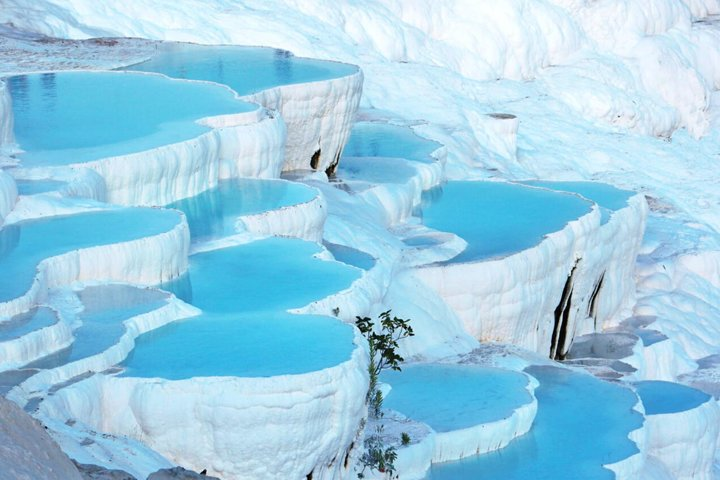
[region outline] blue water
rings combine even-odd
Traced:
[[[235,225],[238,217],[281,208],[310,201],[318,195],[318,191],[302,184],[277,180],[241,179],[221,180],[217,187],[206,191],[196,196],[172,203],[168,207],[178,209],[185,213],[189,224],[193,241],[222,237],[236,233]]]
[[[19,195],[31,195],[56,191],[67,185],[67,183],[62,181],[50,180],[16,180]]]
[[[643,403],[647,415],[668,414],[681,412],[695,408],[710,400],[711,396],[699,390],[683,385],[676,383],[660,381],[642,381],[634,383],[638,394]]]
[[[350,157],[342,160],[338,167],[337,173],[337,177],[347,180],[356,180],[378,184],[383,184],[392,183],[403,184],[408,182],[417,176],[417,170],[410,165],[390,158],[375,158],[371,157],[361,158]]]
[[[334,318],[288,314],[285,310],[300,307],[348,287],[360,274],[360,270],[335,262],[325,262],[312,257],[322,251],[317,244],[294,239],[272,238],[237,246],[192,255],[188,276],[163,286],[204,311],[201,315],[160,328],[140,337],[134,351],[125,363],[125,376],[146,377],[159,377],[176,380],[200,376],[268,376],[303,373],[333,366],[348,360],[354,348],[352,327]]]
[[[31,332],[53,325],[58,322],[57,316],[51,309],[44,307],[39,307],[15,316],[8,321],[0,322],[0,341],[6,341],[19,338]]]
[[[157,290],[125,285],[110,284],[88,287],[78,293],[80,299],[84,306],[84,310],[78,316],[83,325],[73,331],[74,341],[68,348],[34,362],[28,366],[35,368],[53,368],[101,353],[105,351],[117,343],[126,330],[124,322],[132,317],[156,310],[166,305],[168,297],[167,293]]]
[[[588,199],[596,203],[600,206],[602,221],[603,224],[608,221],[613,211],[619,210],[628,206],[628,200],[635,195],[635,192],[619,189],[611,185],[597,182],[591,182],[543,181],[538,180],[522,182],[524,184],[551,189],[553,190],[579,194]]]
[[[528,378],[521,373],[485,367],[462,365],[435,365],[412,365],[403,367],[401,371],[385,371],[381,376],[381,381],[388,383],[393,387],[382,404],[387,408],[398,411],[410,418],[425,423],[438,432],[444,432],[466,428],[507,418],[519,407],[532,401],[532,397],[526,389]]]
[[[324,245],[330,252],[337,261],[368,271],[375,265],[376,261],[374,257],[366,253],[356,249],[342,245],[325,242]]]
[[[214,85],[174,81],[160,76],[123,73],[62,72],[9,77],[8,84],[13,104],[16,141],[25,152],[19,156],[24,166],[64,165],[137,152],[194,138],[210,129],[194,122],[203,117],[255,110],[258,106],[238,101],[230,90]]]
[[[438,143],[421,137],[415,134],[411,128],[378,122],[358,122],[353,127],[347,143],[343,151],[343,157],[382,157],[403,158],[430,164],[434,159],[429,155],[442,146]]]
[[[16,298],[26,293],[30,287],[36,273],[36,266],[44,259],[78,249],[133,240],[170,231],[180,222],[180,215],[173,211],[148,208],[124,208],[114,210],[85,213],[66,216],[47,217],[43,219],[31,220],[4,226],[0,232],[0,302]]]
[[[638,452],[637,446],[627,437],[630,432],[641,427],[644,417],[632,409],[638,400],[630,390],[588,375],[552,367],[531,367],[526,370],[541,382],[535,393],[538,401],[538,413],[530,432],[498,451],[457,461],[433,465],[428,480],[590,480],[613,479],[615,474],[601,466],[617,462]]]
[[[501,182],[463,181],[454,181],[423,193],[422,220],[424,224],[437,230],[453,233],[464,239],[468,244],[467,249],[449,262],[454,263],[476,261],[510,254],[530,248],[538,244],[547,234],[561,230],[570,221],[575,220],[591,211],[591,203],[576,196]]]
[[[124,69],[160,73],[176,78],[212,81],[227,85],[241,95],[248,94],[283,85],[312,82],[347,76],[358,72],[358,67],[351,65],[296,57],[286,51],[267,48],[231,46],[206,46],[178,43],[161,44],[155,56],[147,61]]]
[[[662,333],[658,331],[650,329],[639,329],[634,332],[641,340],[644,346],[647,347],[660,342],[668,339],[668,337]]]

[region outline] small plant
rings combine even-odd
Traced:
[[[396,478],[394,465],[397,455],[394,447],[385,445],[381,420],[383,416],[382,408],[383,396],[378,386],[379,376],[382,371],[387,369],[401,371],[400,364],[405,360],[397,352],[401,340],[415,335],[409,324],[409,320],[391,316],[389,310],[380,314],[378,328],[369,317],[356,317],[356,325],[368,342],[370,358],[368,369],[369,375],[369,386],[366,398],[370,418],[375,420],[375,429],[372,435],[368,436],[364,441],[365,451],[360,458],[362,469],[358,474],[358,478],[364,478],[364,473],[367,468],[383,473],[390,478]]]
[[[404,446],[410,445],[411,439],[410,435],[406,432],[402,432],[401,435],[401,444]]]

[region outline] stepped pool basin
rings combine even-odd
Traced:
[[[139,337],[135,349],[124,363],[124,376],[139,377],[158,377],[177,380],[200,376],[227,376],[250,377],[305,373],[337,365],[349,359],[355,347],[353,327],[333,318],[319,316],[291,315],[286,310],[300,307],[348,287],[360,276],[360,270],[337,262],[324,261],[314,257],[322,251],[317,244],[294,239],[271,238],[242,245],[195,254],[191,258],[188,275],[163,287],[204,311],[201,315],[167,325]]]
[[[632,409],[638,400],[633,392],[620,386],[599,380],[589,375],[552,367],[531,367],[526,370],[541,383],[534,393],[538,401],[538,410],[535,422],[529,433],[515,440],[502,450],[453,462],[435,464],[426,478],[434,480],[470,480],[489,479],[506,480],[523,479],[549,480],[559,478],[592,480],[616,478],[614,473],[602,466],[620,461],[639,452],[635,443],[628,438],[629,433],[641,427],[643,423],[642,415]]]
[[[342,245],[325,242],[324,245],[337,261],[353,266],[362,270],[369,270],[376,264],[376,260],[370,255],[360,250]]]
[[[16,180],[17,189],[20,195],[32,195],[51,192],[59,190],[67,185],[67,182],[47,179],[48,180]]]
[[[232,46],[207,46],[183,43],[163,43],[158,46],[157,53],[148,61],[123,68],[126,70],[161,73],[174,78],[211,81],[227,85],[241,96],[284,85],[312,82],[337,78],[354,74],[358,71],[358,67],[348,64],[296,57],[287,51],[269,48]]]
[[[563,229],[567,223],[591,212],[592,203],[577,196],[501,182],[467,181],[451,181],[437,188],[424,192],[421,213],[423,224],[437,230],[456,234],[468,243],[467,249],[447,263],[458,263],[479,261],[507,255],[530,248],[541,242],[544,236]]]
[[[402,126],[379,122],[358,122],[353,125],[349,139],[343,151],[343,157],[380,157],[403,158],[424,163],[431,163],[436,160],[430,155],[443,145],[416,135],[411,128]]]
[[[101,353],[117,343],[126,330],[124,322],[133,317],[156,310],[166,305],[170,295],[159,290],[119,284],[108,284],[96,286],[89,286],[77,293],[85,308],[79,315],[82,325],[73,331],[74,342],[67,348],[29,364],[28,368],[48,369],[57,367]]]
[[[171,231],[183,220],[177,211],[148,208],[122,208],[117,209],[46,218],[21,222],[3,227],[0,231],[0,270],[3,274],[0,278],[0,302],[12,300],[26,293],[33,282],[38,264],[44,259],[80,249],[135,240]]]
[[[217,85],[177,81],[157,75],[147,75],[119,72],[61,72],[8,77],[7,81],[12,99],[15,137],[22,153],[18,155],[23,167],[55,166],[88,162],[104,158],[135,153],[194,138],[211,129],[196,122],[205,117],[254,111],[259,106],[238,100],[230,90]]]
[[[58,323],[58,317],[54,311],[46,307],[38,307],[14,316],[8,321],[0,323],[0,342],[12,340],[22,337],[27,334]]]
[[[708,401],[713,397],[699,390],[681,384],[662,381],[642,381],[634,384],[638,394],[643,403],[647,415],[670,414],[682,412],[696,408]]]
[[[187,217],[193,241],[202,241],[230,235],[237,233],[236,224],[239,217],[278,209],[311,201],[319,194],[316,190],[303,184],[279,180],[239,179],[221,180],[215,188],[203,192],[198,195],[169,204],[167,207],[183,211]]]
[[[392,389],[384,400],[384,407],[395,410],[412,419],[425,423],[438,432],[447,432],[466,428],[507,418],[520,406],[532,402],[533,398],[527,389],[529,379],[521,373],[493,368],[467,365],[451,365],[429,364],[404,366],[401,372],[387,371],[381,375],[381,380],[391,385]]]
[[[570,193],[576,193],[598,204],[601,210],[602,222],[606,224],[613,212],[624,208],[628,206],[628,200],[636,194],[636,192],[620,189],[611,185],[597,182],[586,182],[578,181],[574,182],[564,181],[547,181],[533,180],[521,182],[522,184],[550,189]]]

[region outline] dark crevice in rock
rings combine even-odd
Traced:
[[[319,166],[321,153],[321,149],[318,149],[312,156],[311,158],[310,165],[313,170],[317,170],[318,166]]]
[[[588,316],[594,319],[594,331],[598,331],[597,316],[597,301],[598,295],[602,287],[604,279],[605,272],[603,272],[595,286],[591,295],[589,304],[588,309]]]
[[[313,478],[313,474],[314,470],[312,471],[308,474],[306,476],[306,480],[312,480]]]
[[[329,165],[325,171],[325,172],[328,177],[329,178],[333,178],[335,175],[337,167],[338,166],[341,155],[341,151],[338,151],[338,152],[333,162]]]
[[[573,283],[574,275],[580,260],[578,260],[573,266],[568,276],[564,286],[560,301],[554,312],[554,326],[551,339],[550,358],[557,360],[562,360],[566,354],[565,345],[567,338],[567,332],[572,304]]]

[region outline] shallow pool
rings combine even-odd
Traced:
[[[711,396],[699,390],[681,384],[662,381],[641,381],[634,384],[638,394],[643,403],[647,415],[668,414],[676,413],[693,409],[710,400]]]
[[[0,302],[6,301],[19,297],[28,291],[36,274],[36,267],[42,260],[78,249],[129,241],[170,231],[181,221],[180,215],[175,211],[146,208],[122,208],[111,210],[43,218],[4,226],[0,231],[0,274]]]
[[[50,192],[59,190],[67,185],[67,182],[62,181],[46,179],[44,180],[16,180],[17,189],[20,195],[31,195]]]
[[[379,122],[357,122],[353,127],[347,143],[343,151],[343,157],[382,157],[403,158],[430,164],[435,161],[430,155],[442,145],[438,143],[416,135],[411,128]]]
[[[590,480],[613,479],[615,474],[601,465],[614,463],[638,453],[637,446],[627,437],[630,432],[642,426],[643,416],[632,409],[638,398],[628,389],[587,375],[553,367],[531,367],[526,370],[541,382],[535,393],[538,403],[538,412],[534,423],[529,433],[515,440],[503,449],[480,456],[470,457],[459,461],[435,464],[427,478],[434,480],[539,480],[574,479]]]
[[[598,204],[601,210],[602,222],[606,223],[613,212],[619,210],[628,206],[628,200],[635,195],[635,192],[620,189],[611,185],[597,182],[586,182],[578,181],[574,182],[564,181],[548,181],[535,180],[522,182],[523,184],[571,193],[576,193]]]
[[[129,70],[161,73],[176,78],[211,81],[227,85],[239,94],[244,95],[283,85],[320,81],[352,75],[359,70],[355,65],[296,57],[289,52],[270,48],[231,46],[209,46],[181,43],[166,43],[158,46],[158,50],[153,59],[123,69]]]
[[[456,234],[468,243],[467,249],[448,262],[453,263],[477,261],[507,255],[530,248],[541,242],[545,235],[561,230],[569,222],[591,212],[592,203],[576,196],[563,193],[526,187],[521,185],[498,182],[470,181],[453,181],[423,193],[423,201],[420,212],[424,224],[437,230]]]
[[[196,196],[167,205],[167,207],[178,209],[184,212],[188,221],[193,241],[205,240],[230,235],[236,233],[235,224],[240,216],[260,213],[310,201],[318,195],[317,191],[303,184],[278,180],[242,179],[221,180],[217,187],[206,191]]]
[[[326,262],[313,257],[322,251],[317,244],[294,239],[272,238],[238,246],[199,253],[192,256],[188,276],[184,279],[165,286],[204,311],[199,316],[173,323],[139,337],[134,351],[124,363],[124,376],[159,377],[176,380],[199,376],[267,376],[304,373],[334,366],[348,360],[354,348],[352,327],[334,318],[288,314],[285,310],[300,307],[348,287],[360,274],[360,270],[335,262]]]
[[[368,271],[375,265],[376,261],[374,257],[364,252],[347,246],[325,242],[324,245],[330,252],[337,261]]]
[[[430,364],[404,366],[401,371],[385,371],[380,380],[393,386],[383,403],[384,407],[397,411],[412,419],[425,423],[438,432],[448,432],[500,420],[509,417],[521,406],[532,402],[532,396],[527,392],[528,378],[521,373],[493,368],[465,365],[447,365]]]
[[[19,338],[31,332],[53,325],[58,322],[58,318],[54,311],[46,307],[38,307],[26,312],[11,317],[8,321],[0,322],[0,341],[7,341]]]
[[[132,317],[156,310],[166,305],[169,295],[159,290],[118,284],[109,284],[88,287],[77,294],[85,309],[78,316],[82,325],[73,331],[74,341],[69,347],[29,364],[30,368],[54,368],[104,352],[117,343],[126,330],[124,322]]]
[[[204,117],[256,110],[257,106],[237,100],[231,90],[215,85],[175,81],[161,76],[114,72],[61,72],[15,76],[6,79],[12,99],[16,141],[24,152],[18,156],[23,166],[65,165],[138,152],[196,137],[210,129],[195,122]]]

